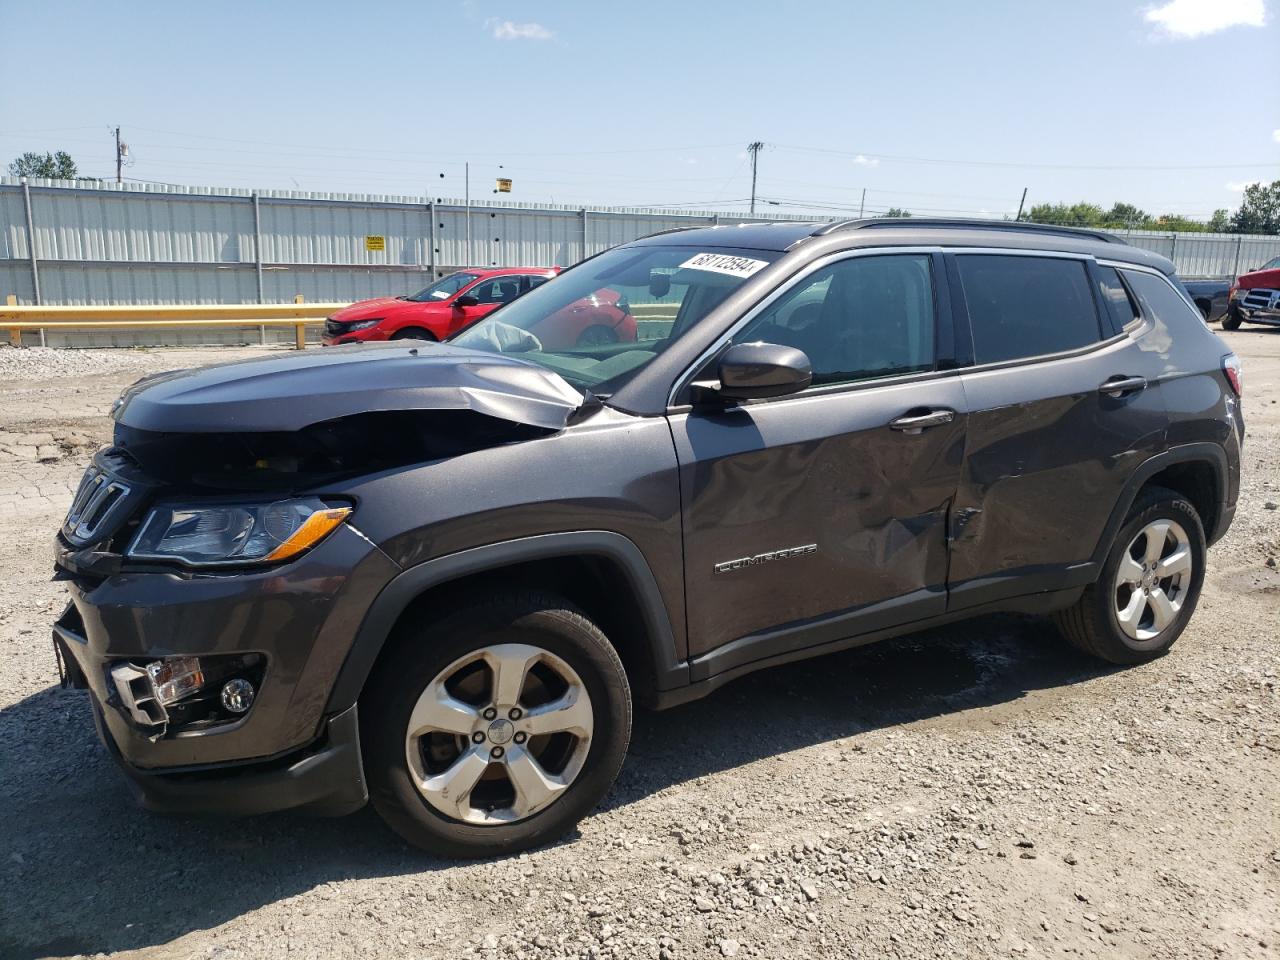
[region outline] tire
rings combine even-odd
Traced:
[[[1242,320],[1234,304],[1231,304],[1228,309],[1221,319],[1221,325],[1223,330],[1236,330],[1241,326]]]
[[[609,327],[601,324],[595,324],[584,329],[577,338],[576,347],[606,346],[617,343],[618,339],[617,333]]]
[[[422,328],[409,327],[397,331],[390,336],[389,340],[396,341],[410,339],[421,340],[431,342],[438,342],[438,338],[429,331]]]
[[[1196,609],[1204,578],[1207,547],[1202,523],[1193,505],[1176,492],[1160,487],[1148,487],[1140,492],[1116,538],[1096,582],[1087,587],[1075,605],[1054,615],[1059,630],[1075,648],[1112,664],[1129,665],[1147,662],[1164,654],[1179,637]],[[1184,547],[1190,568],[1183,573],[1162,579],[1159,574],[1176,566]],[[1166,528],[1158,549],[1148,546],[1156,540],[1149,533]],[[1130,588],[1125,582],[1137,573],[1141,565],[1143,578]],[[1161,566],[1147,573],[1147,563],[1154,555]],[[1122,616],[1121,607],[1127,612],[1137,609],[1137,615]],[[1138,595],[1143,583],[1151,588]]]
[[[500,856],[540,845],[564,836],[604,797],[621,768],[630,737],[633,704],[625,671],[615,649],[591,621],[560,597],[535,593],[515,593],[464,603],[434,622],[407,622],[397,631],[361,697],[361,740],[371,801],[384,820],[409,843],[436,855],[458,858]],[[517,716],[494,696],[498,676],[520,676],[514,701],[525,709]],[[536,723],[571,715],[575,731],[531,736]],[[442,733],[430,723],[443,701],[448,713],[444,720],[460,732]],[[525,798],[542,797],[554,794],[544,805],[525,811]],[[515,673],[502,673],[506,667],[530,657]],[[520,793],[517,779],[537,788]],[[412,726],[432,732],[411,737]],[[477,781],[467,773],[484,768]],[[456,711],[459,704],[479,716]],[[550,709],[567,702],[571,708]]]

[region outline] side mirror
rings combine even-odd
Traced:
[[[789,395],[806,389],[812,382],[811,362],[803,351],[792,347],[762,342],[734,344],[720,358],[717,369],[718,383],[695,384],[695,393],[705,400],[714,397],[724,400],[749,400]]]
[[[481,303],[477,297],[469,295],[463,295],[454,300],[453,306],[459,308],[472,307],[477,306]]]

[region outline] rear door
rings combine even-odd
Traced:
[[[1090,560],[1124,485],[1136,466],[1163,448],[1168,419],[1159,384],[1163,366],[1149,339],[1155,331],[1139,322],[1134,301],[1114,269],[1101,267],[1088,257],[1018,251],[978,251],[948,255],[954,303],[968,321],[973,363],[961,376],[969,418],[966,457],[953,520],[949,578],[952,609],[1028,593],[1087,583],[1095,577]]]
[[[939,255],[927,251],[846,256],[813,268],[756,311],[732,340],[782,343],[806,351],[814,370],[814,385],[800,395],[721,408],[693,409],[670,416],[680,465],[690,650],[695,680],[750,662],[939,613],[945,609],[947,512],[959,481],[965,426],[962,391],[955,370],[945,370],[953,342]]]

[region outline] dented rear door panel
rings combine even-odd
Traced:
[[[969,411],[968,449],[956,507],[950,576],[952,609],[1040,591],[1081,585],[1094,579],[1089,562],[1126,483],[1140,464],[1164,449],[1168,417],[1160,383],[1166,362],[1158,343],[1168,343],[1167,334],[1144,323],[1123,336],[1078,355],[966,372],[961,378]],[[1117,397],[1098,392],[1102,382],[1119,375],[1146,377],[1147,388]]]

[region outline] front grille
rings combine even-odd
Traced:
[[[114,532],[127,517],[130,487],[94,465],[87,469],[74,498],[62,528],[63,535],[72,545],[82,546],[104,538]]]
[[[1271,309],[1279,291],[1259,288],[1247,291],[1242,301],[1242,305],[1247,309]]]

